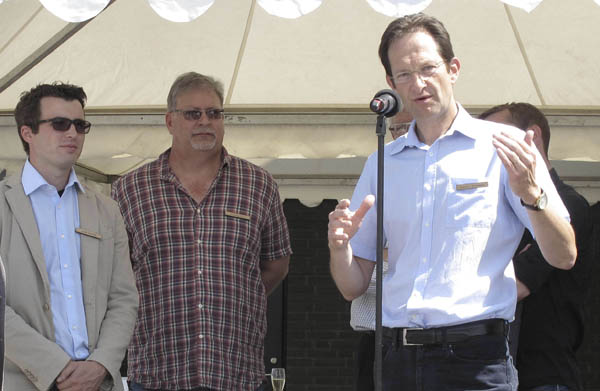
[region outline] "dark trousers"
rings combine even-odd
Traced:
[[[374,391],[374,379],[373,375],[374,371],[375,351],[375,334],[371,331],[366,331],[364,332],[356,332],[359,336],[355,350],[356,356],[354,364],[354,391]]]
[[[461,391],[470,390],[517,391],[517,375],[508,351],[508,344],[507,337],[502,335],[471,336],[468,340],[459,343],[415,346],[392,346],[391,338],[383,338],[383,391]]]

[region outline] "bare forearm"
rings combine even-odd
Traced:
[[[517,279],[516,278],[517,292],[517,301],[519,301],[529,296],[530,292],[529,288],[519,280]]]
[[[571,225],[557,214],[550,208],[543,211],[527,211],[533,227],[536,240],[544,257],[549,264],[557,268],[568,270],[574,266],[577,253],[575,242],[575,236]]]
[[[362,295],[367,289],[370,278],[365,277],[368,271],[363,270],[357,258],[353,257],[350,245],[344,249],[330,249],[330,270],[335,283],[345,299],[350,301]],[[370,261],[362,260],[365,263]],[[368,263],[366,266],[368,269]]]
[[[279,259],[268,261],[261,262],[261,277],[267,296],[270,295],[281,282],[287,276],[289,267],[289,257],[284,257]]]

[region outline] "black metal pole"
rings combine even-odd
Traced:
[[[383,237],[383,225],[384,163],[384,151],[386,128],[386,122],[385,115],[378,115],[376,127],[376,132],[378,139],[377,192],[376,198],[377,208],[377,231],[376,276],[376,319],[375,342],[375,369],[374,373],[375,387],[375,391],[382,391],[382,285],[383,263],[383,248],[384,244]]]

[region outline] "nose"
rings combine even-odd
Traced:
[[[199,122],[203,125],[207,125],[211,123],[210,119],[209,118],[207,113],[203,111],[202,110],[201,118],[197,121]]]
[[[426,84],[427,78],[423,77],[419,72],[414,72],[413,74],[414,76],[409,83],[410,83],[410,85],[415,87],[419,89],[421,89],[426,86]]]
[[[71,123],[71,124],[68,129],[64,132],[66,137],[71,138],[76,138],[79,134],[76,129],[74,123]]]

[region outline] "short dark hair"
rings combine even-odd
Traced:
[[[224,90],[223,85],[221,82],[210,76],[203,75],[195,72],[189,72],[179,75],[172,85],[168,94],[167,101],[168,111],[172,111],[176,109],[177,99],[180,94],[191,89],[206,89],[214,91],[220,101],[221,105],[223,105],[224,99]]]
[[[495,113],[507,110],[510,114],[513,126],[525,131],[532,125],[536,125],[540,127],[544,151],[546,156],[548,156],[550,137],[551,136],[549,124],[546,117],[538,108],[531,104],[524,102],[513,102],[495,106],[480,114],[479,119],[485,119]]]
[[[392,72],[388,54],[389,48],[394,41],[401,38],[410,33],[422,31],[427,33],[433,38],[437,45],[439,53],[443,59],[447,66],[455,56],[453,50],[449,34],[442,22],[431,16],[422,13],[418,13],[399,18],[391,22],[386,29],[382,36],[379,48],[379,56],[388,76],[392,77]]]
[[[40,102],[43,97],[54,97],[63,99],[67,101],[78,100],[84,109],[87,98],[83,88],[75,85],[67,84],[60,82],[55,82],[51,84],[40,84],[28,91],[23,92],[17,105],[14,111],[14,117],[17,124],[17,130],[25,151],[29,156],[29,145],[23,138],[21,134],[21,127],[25,125],[30,127],[33,133],[37,133],[39,129],[39,123],[41,112]]]

